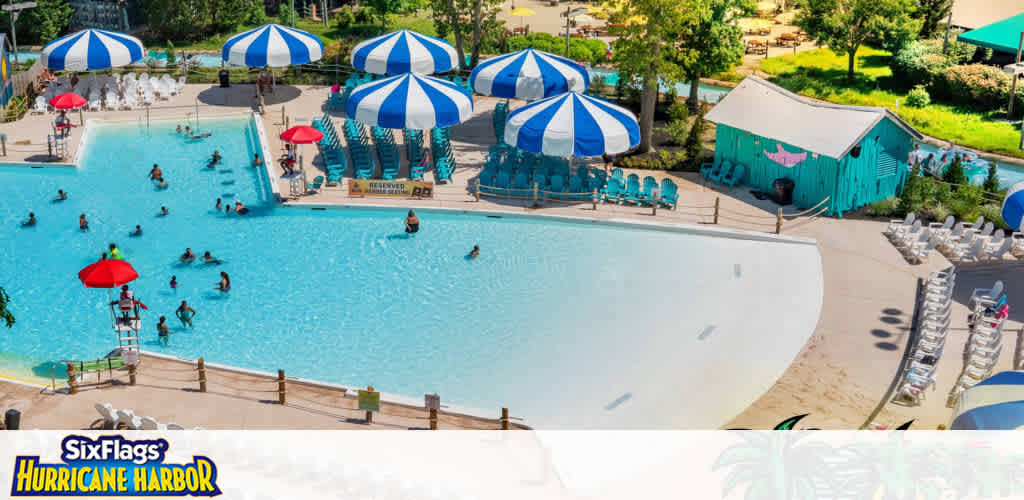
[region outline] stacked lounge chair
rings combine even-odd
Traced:
[[[996,281],[990,289],[973,289],[968,305],[971,312],[968,317],[969,335],[965,354],[963,370],[947,401],[947,406],[952,407],[956,402],[960,393],[990,376],[1001,352],[1001,336],[1003,324],[1007,318],[1009,309],[1006,296],[1003,292],[1003,281]]]
[[[313,120],[313,127],[325,135],[317,144],[324,162],[327,181],[330,183],[341,183],[347,169],[347,162],[345,153],[339,136],[333,122],[327,114],[325,114],[319,118]]]
[[[425,169],[422,163],[424,157],[423,134],[422,130],[403,129],[403,138],[410,167],[410,179],[415,180],[422,180]]]
[[[354,176],[359,179],[370,179],[374,173],[375,165],[369,149],[369,140],[365,128],[363,124],[347,118],[343,124],[343,132],[349,148],[349,153],[353,164],[354,172]]]
[[[900,384],[897,389],[892,401],[898,404],[909,406],[918,406],[925,397],[925,390],[930,387],[934,389],[936,365],[941,358],[949,326],[952,295],[956,278],[955,267],[944,271],[932,273],[925,282],[921,292],[919,321],[916,328],[918,333],[914,347],[905,367]]]
[[[116,409],[109,403],[100,404],[98,403],[93,406],[100,415],[103,420],[103,427],[106,429],[116,429],[123,424],[130,430],[185,430],[182,426],[173,422],[165,424],[159,423],[155,418],[138,416],[131,409]],[[201,430],[201,427],[196,427],[192,430]]]
[[[498,144],[504,144],[504,131],[509,111],[508,101],[503,102],[500,102],[496,105],[492,116],[494,133]]]
[[[395,142],[392,130],[377,126],[373,126],[371,130],[379,162],[381,166],[381,178],[387,180],[393,180],[397,178],[400,167],[400,158],[397,146]]]
[[[435,176],[438,183],[445,182],[452,182],[452,175],[456,167],[455,157],[451,146],[449,133],[447,128],[434,127],[431,132],[431,142],[432,156],[435,172]]]

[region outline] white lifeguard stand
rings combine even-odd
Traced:
[[[128,365],[135,362],[127,362],[130,356],[136,360],[138,359],[139,343],[139,332],[141,325],[141,315],[138,302],[133,299],[129,298],[112,302],[110,306],[112,326],[118,336],[118,349]]]

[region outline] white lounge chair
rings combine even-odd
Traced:
[[[983,216],[979,216],[973,225],[968,222],[962,221],[959,223],[959,227],[964,228],[962,229],[976,231],[980,230],[986,220]]]
[[[40,114],[45,114],[48,106],[46,98],[41,95],[37,96],[34,102],[33,113]]]
[[[125,423],[129,429],[134,430],[141,428],[141,417],[135,416],[133,410],[118,410],[116,411],[118,418],[117,424]]]
[[[1004,283],[1000,280],[996,280],[991,288],[987,289],[974,289],[970,297],[969,301],[972,305],[971,308],[974,309],[979,305],[986,306],[995,304],[999,299],[1003,292],[1004,288]]]
[[[911,248],[910,255],[914,262],[919,264],[926,261],[931,251],[937,246],[938,238],[934,236],[929,239],[925,245]]]
[[[184,430],[184,427],[176,423],[171,422],[173,423],[170,423],[166,424],[166,429],[169,430]]]
[[[151,417],[141,417],[141,421],[140,430],[167,430],[167,425],[161,424]]]
[[[1011,249],[1013,243],[1010,239],[1005,239],[999,247],[988,251],[984,256],[984,259],[991,261],[998,260],[1002,260],[1007,252]]]
[[[886,232],[891,234],[895,234],[898,232],[904,231],[910,227],[914,223],[916,216],[913,212],[909,212],[903,220],[890,220]]]
[[[916,220],[909,228],[901,232],[894,233],[894,242],[897,247],[905,247],[910,245],[915,239],[920,237],[920,232],[922,225],[921,220]]]
[[[958,261],[975,261],[980,260],[983,255],[985,240],[979,239],[966,251],[957,256]]]

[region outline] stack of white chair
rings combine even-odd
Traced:
[[[43,114],[47,112],[48,106],[47,99],[42,95],[38,95],[35,100],[33,109],[33,113]]]
[[[102,107],[102,102],[100,93],[98,89],[90,87],[90,90],[88,96],[88,106],[90,111],[99,111]]]
[[[116,409],[109,403],[95,404],[95,408],[104,420],[104,428],[115,429],[122,424],[126,425],[129,430],[183,430],[184,428],[178,424],[174,423],[161,424],[155,419],[151,417],[137,416],[131,409]],[[194,430],[200,430],[201,428],[195,426]]]
[[[180,93],[184,90],[187,80],[185,76],[180,76],[182,77],[179,77],[176,83],[177,88],[177,92]]]
[[[990,376],[1001,352],[1001,336],[1003,324],[1008,314],[1009,307],[1006,303],[1006,297],[1003,293],[1004,285],[1002,281],[996,281],[990,289],[975,289],[970,297],[969,304],[971,312],[968,318],[969,335],[964,355],[964,368],[947,401],[947,406],[953,406],[962,392]]]
[[[895,403],[913,406],[919,405],[925,396],[925,390],[931,386],[934,390],[936,366],[942,354],[949,326],[953,291],[956,279],[956,269],[952,268],[946,271],[932,273],[924,283],[917,327],[917,340],[899,386],[893,399]]]

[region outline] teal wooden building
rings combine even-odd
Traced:
[[[828,215],[836,215],[900,193],[908,174],[907,160],[915,139],[921,140],[921,134],[886,108],[839,105],[815,101],[788,91],[761,78],[753,76],[746,78],[704,117],[716,125],[715,164],[727,161],[745,166],[740,182],[760,191],[772,192],[775,179],[786,178],[794,181],[793,204],[799,208],[810,208],[830,196]]]

